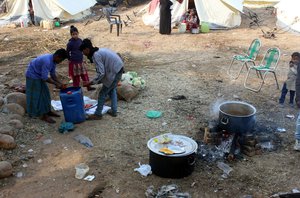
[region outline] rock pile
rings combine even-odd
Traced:
[[[14,92],[9,94],[4,98],[0,98],[0,112],[6,116],[9,116],[7,117],[9,121],[7,123],[3,123],[0,127],[0,149],[4,149],[9,150],[13,149],[17,147],[15,140],[17,134],[20,129],[23,129],[24,125],[23,124],[23,116],[25,115],[26,107],[26,95],[22,93],[16,92]],[[9,177],[13,172],[13,168],[10,162],[6,161],[2,161],[3,159],[0,155],[0,179],[3,178]]]

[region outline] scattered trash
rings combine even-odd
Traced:
[[[262,149],[269,151],[275,150],[274,149],[274,144],[273,146],[272,142],[268,141],[266,142],[262,142],[258,144],[260,145]]]
[[[289,118],[293,120],[295,117],[294,115],[286,115],[286,118]]]
[[[245,195],[241,198],[253,198],[253,196],[251,195]]]
[[[287,131],[285,130],[287,129],[278,127],[276,130],[276,132],[283,133]]]
[[[188,99],[183,95],[179,95],[171,97],[172,100],[181,100]]]
[[[79,179],[83,179],[86,174],[89,170],[88,164],[87,166],[85,163],[81,163],[75,166],[75,168],[76,171],[75,178]]]
[[[240,97],[237,95],[233,95],[234,100],[235,99],[239,99]]]
[[[89,181],[93,181],[95,177],[95,175],[89,175],[85,177],[84,180]]]
[[[136,171],[140,173],[142,175],[146,177],[148,175],[152,174],[151,167],[151,166],[147,164],[143,164],[141,165],[140,161],[139,163],[139,168],[135,168],[134,171]]]
[[[173,100],[171,99],[166,100],[169,102]]]
[[[18,145],[22,148],[24,148],[26,146],[23,144]]]
[[[152,111],[147,111],[146,116],[151,119],[153,119],[158,118],[162,116],[162,112],[158,111],[150,110]]]
[[[118,194],[120,192],[119,188],[116,188],[116,193]]]
[[[222,176],[223,178],[226,177],[226,179],[229,174],[233,169],[227,164],[222,162],[218,162],[217,165],[219,169],[220,167],[221,171],[222,169],[224,174]]]
[[[166,126],[167,124],[168,123],[164,122],[163,121],[162,126]]]
[[[6,37],[2,40],[6,41],[9,41],[9,38]]]
[[[47,139],[42,142],[44,143],[42,144],[47,145],[52,143],[52,140],[51,139]]]
[[[93,144],[91,140],[87,137],[81,134],[78,135],[74,137],[75,140],[89,148],[93,147]]]
[[[297,189],[292,189],[292,192],[295,193],[300,193],[300,191]]]
[[[18,178],[22,178],[24,176],[23,172],[17,172],[15,176]]]
[[[165,185],[161,186],[157,193],[155,191],[154,186],[149,186],[146,191],[145,194],[147,198],[164,198],[168,197],[177,198],[191,198],[191,196],[189,193],[185,192],[183,193],[179,191],[179,187],[178,186],[174,184],[169,184],[171,185]]]
[[[28,166],[25,162],[22,166],[23,168],[27,168]]]
[[[191,185],[191,187],[194,187],[197,183],[198,182],[193,182]]]
[[[43,160],[42,159],[38,159],[37,161],[38,163],[42,163]]]
[[[28,152],[31,153],[33,152],[33,149],[29,149]]]
[[[74,129],[74,124],[71,122],[62,122],[60,125],[59,129],[58,129],[60,133],[64,134],[70,131],[73,131]]]

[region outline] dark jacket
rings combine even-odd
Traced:
[[[67,46],[67,51],[69,55],[69,59],[70,61],[81,62],[83,61],[83,55],[82,51],[79,50],[80,45],[82,44],[82,40],[79,38],[75,40],[76,39],[71,38],[68,43]]]

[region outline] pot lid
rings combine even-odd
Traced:
[[[198,146],[196,142],[192,139],[188,137],[181,135],[177,135],[170,133],[166,133],[168,134],[163,134],[152,138],[148,141],[147,145],[150,151],[163,156],[175,157],[182,156],[186,156],[191,154],[197,151]],[[167,154],[161,151],[167,150],[172,151],[173,154]]]

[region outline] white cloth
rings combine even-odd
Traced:
[[[89,97],[84,96],[84,102],[85,106],[87,104],[91,104],[92,106],[92,107],[85,109],[86,114],[91,115],[95,113],[97,106],[97,100],[90,99]],[[62,104],[60,100],[54,101],[56,100],[51,100],[51,105],[55,111],[59,111],[63,110]],[[104,105],[103,107],[102,114],[108,113],[106,112],[111,109],[111,107]]]

